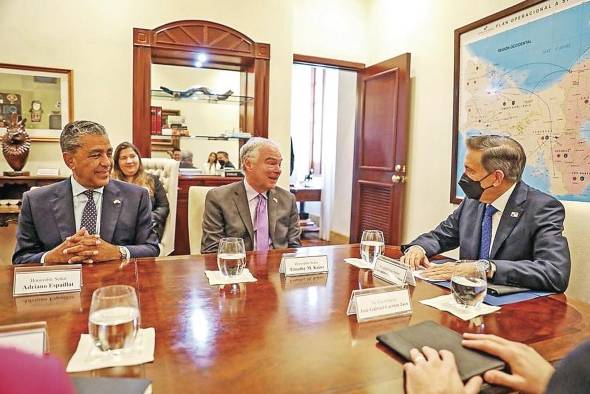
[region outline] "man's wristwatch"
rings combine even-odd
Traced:
[[[119,249],[120,259],[123,260],[128,259],[127,252],[126,248],[122,246],[119,246],[118,249]]]
[[[496,271],[496,266],[492,261],[488,260],[478,260],[483,263],[484,267],[485,267],[486,275],[488,279],[492,279],[493,278]]]

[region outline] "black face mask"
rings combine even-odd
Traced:
[[[222,168],[225,164],[225,160],[223,160],[219,159],[218,162]]]
[[[474,180],[470,178],[464,173],[458,183],[461,188],[464,192],[467,197],[472,199],[479,200],[484,191],[490,188],[494,186],[492,184],[488,187],[484,188],[481,185],[481,181],[482,181],[489,176],[493,174],[493,171],[479,180]]]

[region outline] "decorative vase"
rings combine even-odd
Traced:
[[[2,152],[7,162],[14,171],[12,172],[4,172],[4,176],[28,176],[30,172],[25,172],[21,171],[25,165],[29,154],[31,142],[29,135],[25,132],[25,125],[26,119],[18,120],[18,117],[16,113],[12,113],[9,118],[6,132],[2,138]]]

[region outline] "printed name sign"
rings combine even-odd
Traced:
[[[382,287],[358,290],[353,290],[347,310],[347,315],[351,315],[356,314],[358,323],[368,321],[408,315],[412,313],[410,297],[407,286],[385,286]]]
[[[287,276],[310,275],[310,274],[327,273],[328,271],[328,259],[326,255],[310,256],[296,256],[292,254],[284,254],[282,257],[279,272],[284,274]]]
[[[22,351],[41,356],[48,351],[47,326],[45,321],[41,321],[39,322],[23,323],[0,326],[0,346],[5,347],[12,347]]]
[[[411,267],[398,261],[382,255],[377,258],[373,272],[373,276],[393,284],[402,284],[406,283],[415,287],[416,284]]]
[[[13,297],[32,295],[60,293],[77,292],[81,291],[82,281],[82,267],[79,263],[74,265],[70,265],[22,267],[14,267]]]

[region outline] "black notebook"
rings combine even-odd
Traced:
[[[72,380],[78,394],[102,394],[106,393],[111,394],[152,394],[151,381],[146,379],[128,378],[93,377],[95,378],[83,377],[73,377]]]
[[[487,293],[496,296],[500,296],[526,292],[531,290],[527,288],[525,288],[511,286],[488,283]]]
[[[453,353],[455,357],[461,379],[465,381],[474,376],[483,374],[486,370],[497,369],[501,370],[505,368],[505,363],[501,360],[491,355],[463,347],[461,343],[463,337],[452,330],[432,321],[426,321],[421,323],[396,331],[377,336],[378,341],[391,349],[406,359],[411,361],[410,354],[410,349],[415,348],[420,349],[424,346],[428,346],[439,351],[445,349]]]

